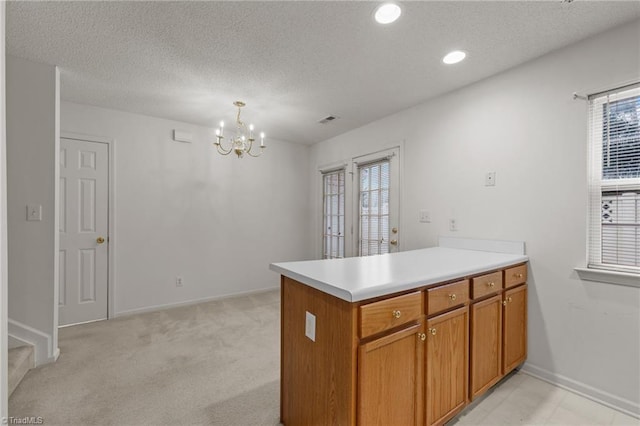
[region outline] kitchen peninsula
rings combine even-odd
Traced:
[[[281,263],[272,264],[270,268],[281,274],[282,305],[281,342],[281,421],[286,426],[309,425],[424,425],[442,424],[456,415],[472,400],[481,395],[526,359],[527,299],[527,257],[524,253],[524,243],[441,238],[439,247],[366,257]]]

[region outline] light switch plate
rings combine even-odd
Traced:
[[[316,322],[316,316],[307,311],[306,310],[305,332],[306,337],[315,342]]]
[[[27,205],[27,221],[41,221],[42,219],[42,206],[40,205]]]
[[[419,222],[424,223],[431,223],[431,219],[430,212],[426,210],[420,210],[419,213]]]

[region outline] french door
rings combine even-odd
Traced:
[[[356,157],[340,167],[322,171],[322,238],[323,258],[362,256],[390,253],[400,251],[401,235],[399,226],[400,184],[400,176],[399,163],[400,149],[398,147]]]

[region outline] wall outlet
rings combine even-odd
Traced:
[[[485,186],[495,186],[496,182],[496,172],[487,172],[485,175]]]
[[[307,311],[306,310],[305,327],[305,333],[306,337],[315,342],[316,326],[316,316]]]
[[[179,277],[176,277],[176,287],[183,287],[183,278],[181,276],[177,276]]]
[[[450,231],[457,231],[458,229],[458,225],[457,220],[452,218],[449,223],[450,227]]]
[[[419,222],[422,223],[431,223],[431,219],[430,212],[426,210],[420,210],[419,213]]]
[[[27,220],[30,221],[41,221],[42,219],[42,205],[27,205]]]

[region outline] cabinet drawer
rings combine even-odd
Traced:
[[[527,282],[527,264],[506,269],[505,272],[504,287],[508,288]]]
[[[477,299],[486,295],[494,293],[502,290],[502,271],[492,273],[472,278],[472,298]]]
[[[421,292],[416,292],[360,306],[360,337],[363,338],[374,334],[403,324],[412,321],[418,320],[422,314],[422,301]]]
[[[435,287],[427,290],[427,309],[428,315],[432,315],[456,306],[462,305],[468,302],[469,298],[469,281],[467,280],[457,282],[442,286]]]

